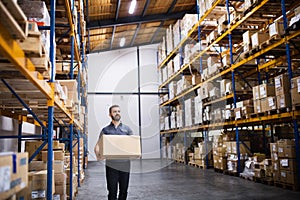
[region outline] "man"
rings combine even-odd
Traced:
[[[117,195],[118,187],[119,185],[119,195],[118,200],[126,200],[127,198],[129,181],[130,171],[130,160],[106,160],[106,177],[108,193],[108,200],[117,200]],[[113,135],[132,135],[133,133],[131,129],[127,126],[121,123],[120,105],[112,105],[109,109],[109,115],[112,120],[110,124],[102,129],[100,136],[100,138],[102,134]]]

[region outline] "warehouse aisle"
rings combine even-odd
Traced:
[[[235,199],[245,199],[250,200],[255,199],[259,200],[266,199],[278,200],[285,199],[299,199],[300,192],[295,192],[267,185],[256,183],[236,177],[234,177],[217,173],[212,170],[204,170],[181,164],[173,163],[166,163],[166,161],[155,160],[141,161],[141,164],[138,160],[131,165],[134,171],[131,175],[128,200],[197,200],[202,199],[207,200],[226,199],[230,200]],[[86,171],[86,178],[83,186],[79,188],[78,199],[81,200],[102,200],[106,199],[106,183],[104,173],[104,165],[100,162],[90,162],[87,170]]]

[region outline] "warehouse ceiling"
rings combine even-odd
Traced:
[[[87,3],[86,13],[87,19],[87,25],[88,53],[107,51],[116,49],[151,44],[160,42],[165,34],[165,30],[170,24],[174,24],[177,20],[182,18],[187,13],[196,13],[196,0],[137,0],[135,9],[133,14],[129,14],[129,10],[132,0],[88,0]],[[120,44],[122,41],[124,45]]]

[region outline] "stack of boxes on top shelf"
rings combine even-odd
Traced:
[[[297,176],[296,159],[295,142],[294,140],[282,139],[283,140],[278,140],[277,143],[271,143],[270,146],[271,156],[273,167],[273,176],[275,184],[284,184],[289,186],[293,186],[295,188],[299,188],[299,182],[297,182]]]
[[[190,163],[198,166],[202,168],[205,168],[213,166],[212,151],[212,142],[208,141],[206,142],[202,142],[198,143],[198,147],[194,147],[194,151],[193,156],[190,161]]]

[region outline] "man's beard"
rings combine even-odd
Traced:
[[[121,117],[120,115],[115,115],[117,116],[112,116],[112,119],[115,121],[120,121]]]

